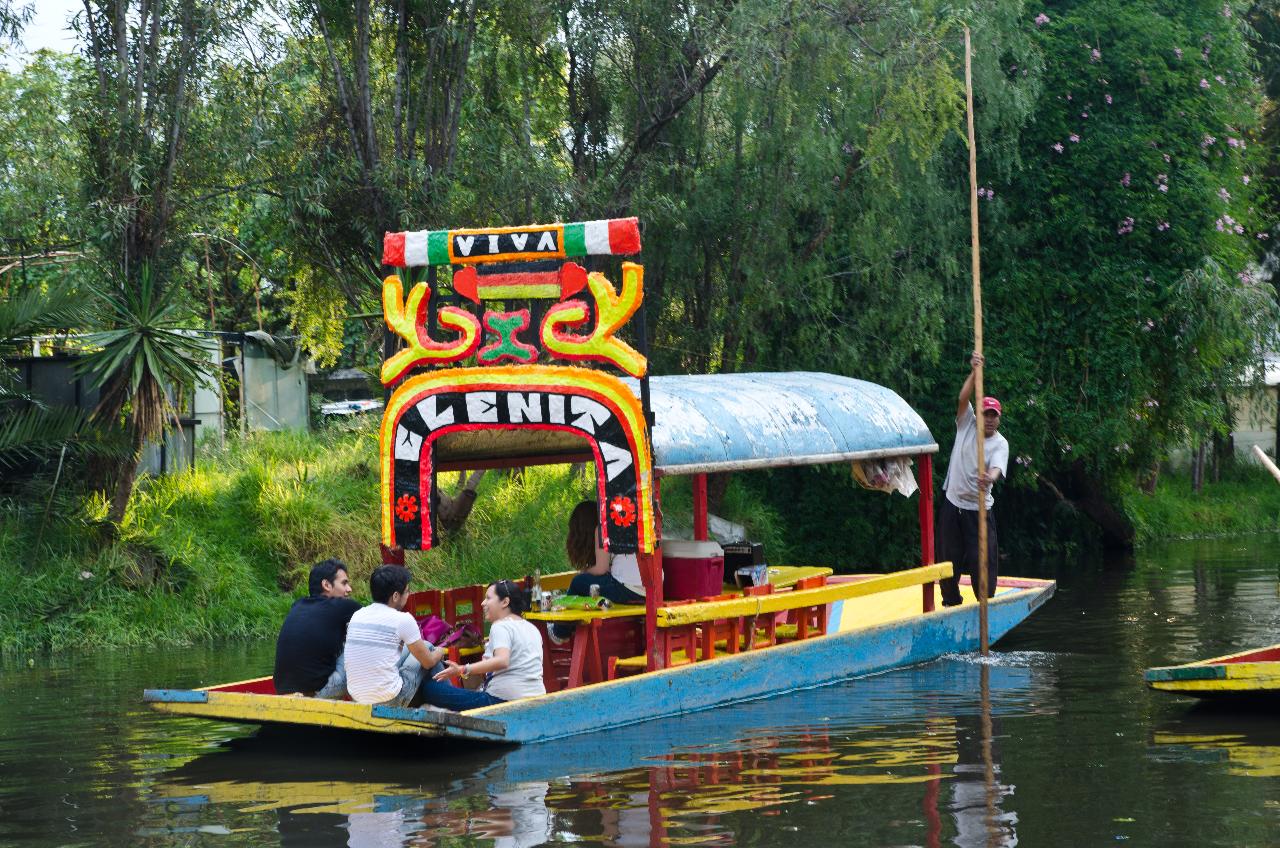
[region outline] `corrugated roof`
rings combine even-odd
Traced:
[[[922,418],[894,391],[876,384],[843,376],[806,372],[652,376],[650,386],[655,422],[653,435],[654,467],[666,474],[683,474],[850,461],[855,459],[937,452],[937,445]]]

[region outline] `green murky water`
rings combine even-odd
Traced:
[[[1280,641],[1279,538],[1262,537],[1177,544],[1145,552],[1133,563],[1083,562],[1037,570],[1060,581],[1058,595],[1002,643],[988,666],[962,656],[832,687],[561,742],[504,750],[458,746],[346,743],[325,737],[287,735],[153,714],[139,703],[144,686],[190,687],[269,672],[271,645],[159,652],[96,652],[0,664],[0,845],[80,845],[531,846],[544,844],[673,845],[1075,846],[1079,845],[1228,846],[1280,844],[1280,715],[1194,710],[1190,702],[1144,690],[1142,669]]]

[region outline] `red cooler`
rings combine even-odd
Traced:
[[[662,542],[663,590],[664,598],[668,600],[683,600],[720,595],[723,590],[723,552],[720,545],[713,541],[693,541],[671,540]]]

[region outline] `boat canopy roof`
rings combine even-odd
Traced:
[[[922,418],[895,392],[877,384],[838,375],[805,372],[654,376],[650,378],[651,407],[655,418],[652,436],[655,470],[665,476],[841,462],[937,452],[938,447]],[[534,462],[591,460],[581,439],[565,432],[531,430],[484,430],[443,436],[437,448],[441,469],[524,464]],[[639,394],[639,381],[627,380],[635,393]]]
[[[922,418],[894,391],[874,383],[836,375],[808,372],[783,372],[651,377],[652,406],[656,419],[653,430],[654,467],[662,473],[672,475],[829,463],[937,452],[938,447]]]

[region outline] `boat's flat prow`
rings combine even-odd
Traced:
[[[1175,666],[1158,667],[1145,670],[1145,681],[1151,689],[1201,698],[1228,699],[1280,698],[1280,644],[1267,647]]]

